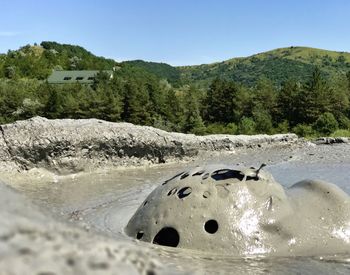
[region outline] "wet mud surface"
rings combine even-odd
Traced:
[[[305,179],[319,179],[334,183],[350,195],[350,145],[310,145],[293,148],[287,147],[278,149],[268,148],[245,150],[234,154],[220,153],[213,153],[187,163],[181,163],[170,165],[160,165],[155,167],[118,169],[104,171],[100,169],[93,172],[62,176],[56,176],[39,170],[35,170],[19,174],[11,178],[11,185],[33,201],[46,214],[61,222],[79,227],[94,234],[106,236],[112,242],[126,242],[141,248],[151,251],[157,255],[157,259],[165,269],[165,273],[212,274],[213,272],[221,274],[232,274],[233,269],[235,274],[262,274],[266,273],[279,274],[348,274],[350,270],[350,243],[348,253],[340,255],[327,254],[304,257],[267,257],[260,255],[245,257],[233,257],[229,255],[194,251],[187,249],[179,249],[158,246],[136,240],[126,235],[124,231],[126,224],[139,206],[152,190],[167,179],[178,173],[198,165],[219,163],[233,166],[253,166],[258,167],[263,163],[267,164],[266,170],[272,173],[273,177],[285,187],[289,187],[295,182]]]

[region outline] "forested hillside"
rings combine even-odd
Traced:
[[[118,63],[113,60],[96,56],[79,46],[65,45],[54,42],[43,42],[39,45],[29,45],[0,56],[0,123],[6,123],[39,115],[51,118],[98,118],[110,121],[125,121],[142,125],[149,125],[170,131],[175,131],[199,134],[224,133],[233,134],[278,133],[292,131],[302,136],[329,135],[349,135],[350,123],[350,79],[349,54],[297,47],[276,50],[245,58],[234,59],[214,64],[186,67],[175,67],[165,64],[151,62],[135,61]],[[50,85],[45,80],[53,69],[59,70],[114,69],[113,80],[101,71],[92,85],[71,84],[59,85]]]
[[[80,46],[61,44],[54,42],[43,42],[39,45],[28,45],[16,50],[0,55],[0,78],[23,78],[46,79],[53,69],[60,70],[81,70],[92,69],[96,70],[111,69],[115,66],[126,66],[137,67],[150,73],[161,79],[165,79],[174,86],[180,86],[184,84],[194,84],[206,89],[214,79],[218,77],[222,79],[234,81],[251,87],[255,85],[260,78],[264,77],[273,81],[275,85],[280,85],[288,79],[293,79],[300,82],[307,82],[315,66],[319,68],[324,76],[332,78],[345,73],[350,70],[350,53],[330,51],[304,47],[296,47],[282,48],[242,58],[235,58],[217,63],[192,66],[175,67],[164,63],[148,62],[141,60],[127,61],[118,63],[114,60],[96,56]]]
[[[150,73],[151,73],[158,77],[162,79],[166,79],[168,81],[173,85],[177,85],[177,86],[181,84],[181,74],[179,69],[168,64],[164,63],[148,62],[141,60],[135,60],[131,61],[126,61],[121,63],[123,64],[127,64],[129,65],[138,67],[143,69]]]
[[[25,78],[30,79],[39,79],[43,80],[47,78],[53,69],[60,70],[81,70],[94,69],[96,70],[111,69],[115,66],[116,62],[114,60],[98,57],[81,47],[53,42],[43,42],[39,45],[27,45],[17,50],[9,50],[7,53],[0,56],[0,78],[15,79]]]
[[[244,58],[236,58],[225,61],[212,64],[207,64],[196,66],[192,66],[180,67],[181,77],[187,81],[193,81],[201,83],[205,86],[209,84],[215,77],[219,76],[225,79],[239,82],[251,86],[256,84],[257,80],[263,76],[268,78],[278,85],[290,78],[294,79],[298,81],[305,82],[309,78],[314,67],[318,66],[326,77],[334,77],[349,70],[350,68],[350,53],[338,52],[302,47],[291,47],[278,49]]]

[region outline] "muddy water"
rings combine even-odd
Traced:
[[[170,274],[174,272],[204,274],[221,273],[240,274],[261,274],[265,273],[282,274],[350,274],[350,255],[328,255],[313,257],[277,257],[273,258],[261,256],[242,258],[235,258],[225,255],[215,255],[194,251],[155,246],[147,243],[135,241],[124,234],[124,228],[130,218],[147,195],[159,184],[176,173],[199,164],[217,162],[234,165],[258,165],[264,161],[269,165],[265,168],[274,175],[275,179],[287,187],[298,181],[306,178],[321,179],[335,183],[350,195],[350,165],[347,152],[350,148],[334,147],[333,152],[323,148],[312,148],[294,151],[289,150],[277,151],[249,152],[239,155],[218,155],[184,164],[168,165],[151,168],[143,168],[107,171],[102,171],[86,174],[47,178],[39,175],[20,180],[15,183],[15,187],[25,193],[46,212],[58,219],[84,228],[97,234],[104,234],[114,239],[129,242],[149,248],[159,255],[159,260],[166,265]]]

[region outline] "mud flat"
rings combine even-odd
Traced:
[[[149,127],[136,126],[125,123],[112,123],[96,120],[49,120],[37,117],[32,119],[0,126],[0,162],[3,182],[0,187],[0,274],[206,274],[219,273],[254,274],[268,272],[273,274],[308,273],[346,273],[350,268],[348,255],[320,255],[316,252],[311,257],[265,257],[261,255],[234,258],[228,255],[219,255],[195,252],[190,250],[162,247],[134,240],[124,233],[124,227],[139,205],[151,191],[165,179],[189,167],[217,162],[232,165],[258,165],[264,162],[274,177],[286,187],[297,181],[308,177],[334,181],[349,194],[348,176],[350,157],[350,146],[346,144],[316,145],[298,139],[295,135],[257,136],[231,136],[219,135],[203,137],[166,132]]]

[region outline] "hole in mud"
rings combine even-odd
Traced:
[[[180,189],[177,194],[179,195],[177,196],[181,199],[186,197],[191,194],[192,190],[192,188],[190,187],[185,187],[181,189]]]
[[[209,220],[205,223],[204,227],[205,231],[211,234],[215,234],[213,233],[217,232],[219,226],[218,225],[217,221],[215,220]]]
[[[168,196],[174,195],[177,191],[177,188],[174,188],[170,190],[167,195]]]
[[[256,176],[251,177],[253,176],[247,176],[246,181],[255,180],[253,181],[257,181],[260,179],[258,178],[260,177]]]
[[[171,181],[176,178],[183,174],[185,172],[182,172],[178,174],[167,180],[163,183],[161,184],[163,185],[167,184],[170,180]]]
[[[189,176],[189,175],[188,171],[187,173],[183,174],[180,178],[181,180]]]
[[[148,201],[145,201],[143,205],[144,206],[146,206],[148,203]]]
[[[139,231],[136,236],[136,240],[137,239],[139,240],[143,237],[144,233],[143,231]]]
[[[199,171],[193,174],[192,176],[197,176],[201,175],[206,171],[202,170],[200,171]]]
[[[233,178],[237,179],[241,181],[243,180],[244,176],[240,171],[228,169],[220,169],[222,170],[218,170],[212,173],[211,177],[215,180],[217,181],[224,180],[228,179]]]
[[[177,247],[177,246],[179,243],[180,238],[178,232],[174,228],[170,227],[165,227],[160,230],[154,238],[153,241],[154,244],[156,244],[164,246]]]
[[[209,173],[207,173],[202,176],[202,180],[206,180],[209,176]]]
[[[206,190],[203,194],[203,198],[208,198],[210,195],[211,194],[207,191]]]

